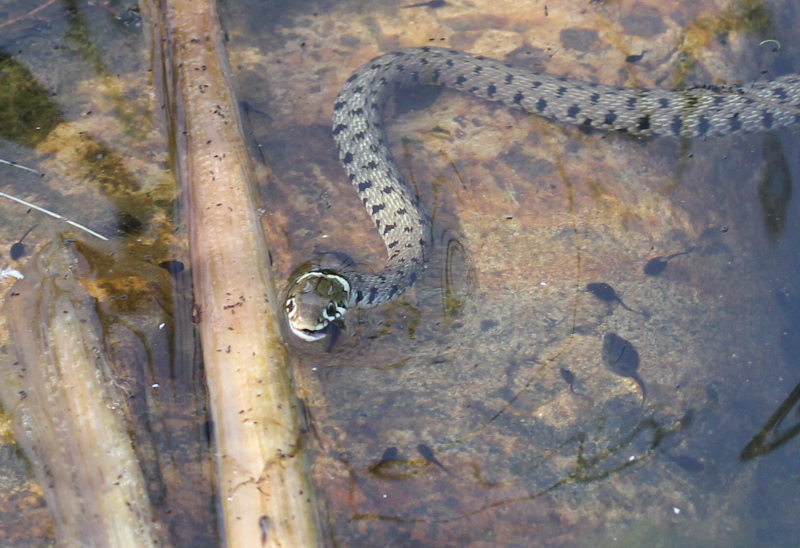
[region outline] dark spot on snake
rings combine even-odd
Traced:
[[[714,100],[714,106],[719,106],[723,105],[726,101],[726,98],[723,96],[716,96]]]
[[[496,86],[494,84],[490,84],[487,88],[487,93],[489,97],[493,97],[497,90]]]
[[[547,107],[547,101],[543,98],[541,98],[536,104],[536,109],[541,113],[543,113]]]
[[[387,248],[390,249],[392,249],[397,246],[399,242],[398,241],[394,241],[389,244],[387,244]]]
[[[576,118],[578,114],[579,114],[581,110],[580,107],[576,106],[577,105],[573,105],[568,109],[567,114],[567,116],[571,118]]]
[[[567,90],[567,88],[565,87],[559,87],[556,92],[556,96],[561,97],[566,94]]]
[[[417,279],[417,275],[416,273],[412,273],[409,277],[409,285],[413,285],[416,281]]]
[[[377,288],[373,287],[370,291],[369,296],[367,300],[368,304],[372,304],[377,296],[378,290]]]
[[[344,164],[348,164],[352,163],[353,159],[353,157],[352,153],[348,152],[344,157],[342,160]]]
[[[697,97],[693,95],[688,95],[686,99],[686,106],[689,110],[695,107],[699,101],[698,97]]]
[[[394,191],[394,188],[391,186],[387,186],[383,188],[383,192],[387,194],[389,194]]]
[[[787,95],[784,88],[777,88],[773,90],[773,95],[778,98],[781,99],[786,99]]]
[[[424,66],[429,64],[429,60],[428,62],[427,58],[423,58],[420,60],[420,64]]]
[[[520,104],[521,102],[525,97],[521,92],[519,92],[515,95],[514,99],[514,103],[516,104]]]
[[[399,290],[399,289],[398,285],[394,284],[391,287],[389,292],[387,296],[391,299]]]
[[[739,114],[737,111],[729,120],[729,125],[730,127],[732,132],[735,132],[740,130],[742,126],[742,122],[738,119]]]
[[[378,165],[374,160],[371,160],[365,167],[369,168],[370,169],[375,169],[379,166]]]
[[[659,104],[661,107],[662,108],[666,108],[668,107],[670,102],[668,99],[664,98],[663,98],[659,100]]]
[[[507,84],[511,84],[513,82],[514,76],[511,74],[507,74],[505,79],[505,83]]]
[[[590,102],[594,103],[592,104],[597,104],[600,98],[600,95],[597,93],[593,93],[590,97]]]
[[[532,88],[535,89],[536,89],[542,86],[542,82],[538,81],[534,81],[532,84]]]
[[[348,83],[350,83],[354,81],[358,78],[359,74],[357,73],[355,73],[349,77],[346,81]]]
[[[364,139],[365,137],[365,133],[363,132],[359,132],[355,134],[353,140],[356,141],[360,141]]]
[[[604,124],[609,126],[613,126],[614,123],[617,118],[617,117],[616,113],[612,110],[610,110],[605,116],[604,120]]]
[[[698,127],[697,125],[698,130],[702,135],[706,134],[708,130],[710,127],[709,121],[704,117],[706,116],[699,116],[698,119]]]
[[[650,116],[648,115],[643,115],[639,120],[638,129],[641,131],[645,131],[650,129]]]
[[[454,62],[450,59],[449,58],[446,62],[446,64],[447,66],[452,67],[454,64]]]
[[[635,107],[638,101],[638,98],[636,97],[631,97],[627,100],[627,104],[628,108],[632,108],[631,109]]]
[[[333,135],[337,135],[341,133],[342,131],[346,130],[348,126],[344,124],[339,124],[333,131]]]
[[[768,130],[772,127],[774,118],[772,113],[768,112],[764,112],[762,120],[764,125]]]
[[[350,111],[351,115],[356,116],[363,116],[364,112],[363,108],[361,107],[358,108]]]
[[[478,55],[480,56],[475,56],[475,59],[482,61],[484,61],[488,59],[484,56],[482,56]]]
[[[455,84],[461,86],[462,85],[468,80],[462,75],[461,75],[456,79]]]
[[[372,208],[372,214],[374,215],[383,210],[384,208],[385,210],[385,205],[383,204],[377,204],[379,205],[374,205]]]
[[[358,192],[362,192],[372,187],[372,182],[370,181],[365,181],[358,184]]]
[[[407,212],[408,211],[405,208],[397,210],[397,215],[405,215]]]
[[[483,67],[478,66],[476,66],[473,72],[476,74],[480,74],[482,71]]]
[[[353,93],[363,93],[364,89],[362,85],[361,87],[360,85],[356,87],[355,87],[353,91]]]
[[[680,135],[683,122],[682,117],[676,114],[673,118],[673,121],[670,127],[672,132],[676,135]]]

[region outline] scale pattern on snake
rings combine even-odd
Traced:
[[[387,146],[381,109],[392,94],[410,85],[438,85],[468,92],[481,98],[559,121],[646,136],[705,137],[766,130],[800,122],[800,75],[788,75],[769,82],[758,82],[742,86],[718,85],[675,90],[623,89],[516,68],[497,60],[448,49],[426,47],[401,50],[378,57],[362,66],[347,80],[334,105],[333,134],[344,169],[385,242],[388,253],[387,267],[375,274],[349,270],[314,269],[297,274],[287,287],[285,309],[292,331],[305,340],[316,340],[325,336],[331,323],[340,321],[349,308],[378,306],[402,294],[416,282],[424,267],[424,257],[429,238],[429,218],[402,177]]]

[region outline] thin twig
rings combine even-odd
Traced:
[[[18,168],[35,174],[42,176],[43,174],[31,168],[22,165],[12,161],[8,161],[0,159],[0,164],[8,165],[9,166]]]
[[[50,5],[56,2],[58,0],[50,0],[41,6],[19,17],[1,24],[0,23],[0,28],[13,24],[26,18],[31,16],[44,9]]]
[[[96,237],[107,242],[108,238],[84,226],[58,214],[21,199],[5,193],[0,192],[0,196],[4,197],[41,212],[67,223]]]

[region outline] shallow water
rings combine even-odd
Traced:
[[[411,292],[388,306],[359,313],[332,349],[291,342],[299,388],[313,423],[307,443],[316,454],[314,473],[332,544],[342,546],[673,546],[780,546],[794,546],[798,532],[793,399],[778,409],[797,384],[800,325],[796,200],[790,201],[792,175],[799,172],[796,130],[697,142],[640,139],[582,132],[446,91],[420,111],[402,107],[389,129],[396,156],[434,218],[434,245],[426,275]],[[796,70],[797,49],[790,41],[799,15],[791,2],[746,3],[747,18],[704,2],[600,3],[479,2],[401,9],[403,1],[222,3],[231,58],[256,160],[268,164],[272,173],[261,189],[277,278],[284,281],[297,264],[320,257],[333,264],[345,255],[364,266],[380,267],[386,251],[336,161],[329,121],[334,97],[347,76],[363,62],[396,48],[436,43],[574,77],[619,85],[659,86],[768,78]],[[73,16],[61,3],[1,30],[0,46],[34,76],[60,108],[50,139],[1,137],[0,156],[58,175],[60,186],[0,165],[4,187],[112,235],[128,254],[157,263],[170,258],[171,186],[159,107],[151,102],[147,44],[126,4],[74,4],[96,43],[116,47],[80,47]],[[610,372],[601,352],[606,333],[617,333],[636,348],[647,401],[634,380]],[[33,222],[19,205],[0,203],[8,249]],[[17,533],[39,506],[16,515],[7,501],[0,528]],[[673,260],[655,277],[643,272],[649,259],[698,248]],[[586,290],[589,283],[607,283],[630,310]],[[22,493],[36,493],[17,463],[9,477]],[[57,226],[51,225],[25,240],[32,253]],[[10,21],[31,9],[8,1],[0,6]],[[89,80],[61,66],[95,67]],[[772,430],[745,448],[777,411]],[[118,229],[131,217],[140,222],[134,235]],[[560,370],[574,375],[571,388]]]

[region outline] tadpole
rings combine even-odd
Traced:
[[[689,455],[685,454],[673,456],[664,451],[663,454],[672,462],[684,470],[690,473],[698,473],[704,471],[705,465],[698,459]]]
[[[434,9],[441,8],[439,7],[443,7],[448,4],[445,0],[431,0],[427,2],[420,3],[404,6],[401,7],[404,8],[428,7]]]
[[[640,362],[639,355],[632,343],[631,343],[615,333],[607,333],[604,338],[604,342],[602,350],[602,358],[604,363],[609,370],[618,375],[629,378],[635,381],[639,387],[642,393],[642,406],[644,405],[646,397],[646,390],[644,382],[638,374],[638,370]]]
[[[574,392],[574,388],[575,374],[569,370],[563,367],[559,367],[559,371],[562,378],[569,386],[571,392]]]
[[[452,473],[435,457],[434,452],[432,448],[424,444],[420,444],[417,446],[417,450],[424,459],[429,462],[437,466],[450,475]]]
[[[613,287],[606,283],[602,282],[594,282],[586,285],[586,291],[590,293],[600,300],[611,303],[610,302],[618,301],[625,310],[639,314],[645,314],[643,313],[629,308],[621,299],[616,292]]]
[[[10,256],[12,260],[17,260],[23,256],[25,252],[25,248],[23,244],[23,241],[32,230],[38,226],[37,224],[27,230],[20,239],[20,240],[11,246],[10,252]]]
[[[656,276],[662,273],[666,269],[668,261],[679,256],[688,254],[696,250],[696,247],[691,247],[685,251],[673,254],[665,257],[661,256],[654,257],[647,262],[643,270],[646,275],[651,276]]]

